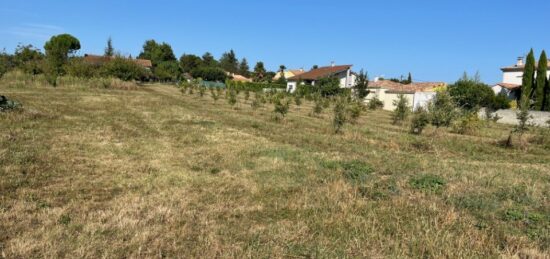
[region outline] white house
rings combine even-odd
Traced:
[[[419,83],[403,84],[387,80],[380,80],[376,77],[375,81],[369,82],[368,89],[370,92],[365,99],[365,103],[375,98],[379,99],[383,104],[383,109],[391,111],[395,109],[394,101],[397,101],[399,94],[403,94],[406,99],[413,110],[417,109],[419,107],[426,107],[429,102],[436,96],[436,90],[440,88],[444,88],[448,85],[443,82],[431,82]]]
[[[297,88],[298,81],[305,85],[306,84],[314,86],[319,79],[329,77],[334,77],[339,79],[341,88],[352,88],[355,84],[356,76],[351,70],[352,65],[335,65],[334,62],[331,66],[316,68],[318,69],[313,69],[307,72],[287,79],[287,91],[293,93]]]
[[[496,95],[497,94],[503,93],[511,99],[515,100],[520,96],[518,96],[521,86],[522,82],[523,74],[525,67],[523,57],[518,57],[516,65],[500,68],[503,73],[503,79],[501,83],[495,84],[492,88]],[[548,71],[546,76],[550,76],[550,71]],[[550,66],[550,59],[548,63]],[[538,65],[538,61],[536,64]]]

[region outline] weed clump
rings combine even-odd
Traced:
[[[440,193],[443,189],[446,184],[445,180],[439,176],[435,175],[428,174],[426,175],[422,175],[414,177],[409,182],[411,186],[415,189],[421,190],[425,192],[432,193]]]
[[[13,110],[21,107],[21,104],[15,101],[7,99],[8,98],[4,96],[0,96],[0,112],[11,110]]]

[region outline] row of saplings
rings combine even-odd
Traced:
[[[245,101],[255,110],[269,104],[273,104],[273,119],[279,121],[284,120],[290,109],[291,103],[300,108],[304,99],[313,102],[309,116],[318,117],[332,105],[332,124],[335,133],[340,133],[346,123],[354,124],[365,110],[376,110],[383,107],[383,102],[376,98],[372,98],[367,104],[354,96],[351,91],[342,91],[339,95],[329,96],[323,96],[319,93],[300,93],[290,94],[286,92],[271,89],[267,91],[255,91],[231,88],[225,89],[217,87],[206,87],[191,83],[185,83],[180,85],[182,93],[192,95],[196,94],[202,98],[208,93],[215,102],[222,98],[226,100],[228,104],[234,107],[238,104],[238,97],[241,93]],[[403,95],[398,95],[398,99],[394,103],[395,109],[392,113],[392,122],[397,125],[410,124],[410,134],[422,134],[423,130],[429,125],[439,128],[445,127],[451,128],[452,132],[460,134],[474,135],[487,123],[480,119],[476,109],[469,110],[458,108],[455,102],[448,92],[442,91],[437,93],[436,97],[424,107],[417,107],[413,112],[407,98]],[[518,111],[519,124],[510,133],[510,137],[505,141],[507,146],[512,146],[512,136],[517,135],[520,142],[523,146],[522,136],[529,128],[529,115]],[[550,140],[550,130],[540,130],[542,140],[537,141],[547,144]],[[499,117],[488,112],[485,116],[487,121],[499,121]]]

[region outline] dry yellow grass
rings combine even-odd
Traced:
[[[527,150],[501,148],[497,143],[506,137],[509,127],[491,124],[476,136],[463,136],[429,128],[422,137],[406,134],[406,129],[391,125],[389,114],[381,111],[369,112],[354,125],[345,126],[343,134],[333,135],[328,110],[318,118],[310,117],[311,105],[308,101],[298,108],[293,106],[284,122],[272,121],[271,105],[254,111],[242,98],[234,109],[223,99],[214,102],[208,93],[204,96],[182,94],[173,86],[147,86],[135,91],[65,87],[54,88],[38,85],[0,84],[0,92],[23,103],[24,110],[0,114],[0,249],[2,257],[88,257],[92,258],[151,257],[374,257],[519,257],[548,255],[550,239],[550,150],[532,143]]]

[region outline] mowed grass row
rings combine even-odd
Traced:
[[[309,117],[312,105],[308,101],[299,107],[293,106],[287,118],[280,122],[273,121],[271,104],[254,111],[241,97],[235,109],[222,98],[216,102],[207,94],[203,97],[185,94],[170,86],[149,86],[133,91],[36,87],[9,88],[0,86],[2,93],[23,103],[24,111],[0,114],[0,249],[4,257],[216,257],[493,257],[526,254],[545,255],[550,249],[550,178],[549,149],[532,143],[526,150],[504,148],[498,143],[507,137],[511,127],[491,124],[476,136],[451,135],[446,129],[428,129],[423,136],[408,135],[406,126],[392,126],[388,112],[374,111],[365,113],[355,125],[346,125],[343,134],[333,135],[330,108],[319,117]]]

